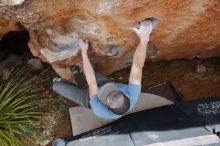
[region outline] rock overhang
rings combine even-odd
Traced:
[[[31,50],[34,55],[51,64],[56,71],[63,77],[72,81],[72,76],[69,68],[73,65],[82,65],[78,43],[78,39],[88,39],[90,44],[89,56],[95,68],[105,74],[127,67],[131,64],[133,53],[138,42],[136,35],[130,28],[135,26],[142,20],[151,17],[159,19],[160,23],[155,30],[150,41],[151,42],[148,54],[148,61],[180,59],[181,58],[190,59],[196,57],[204,58],[214,56],[219,56],[220,20],[220,2],[217,0],[197,0],[193,1],[187,0],[160,0],[156,1],[148,0],[123,0],[118,1],[112,0],[96,0],[92,1],[86,0],[79,1],[75,0],[54,1],[44,0],[35,1],[31,0],[26,0],[23,4],[18,7],[1,7],[0,15],[6,16],[13,20],[21,23],[26,27],[30,34],[30,40],[29,45]]]

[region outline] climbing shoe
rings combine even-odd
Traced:
[[[78,66],[72,66],[71,69],[72,74],[73,73],[75,80],[78,86],[82,88],[86,88],[87,86],[87,84],[85,76],[83,72],[83,70],[82,72]]]
[[[61,81],[62,81],[62,79],[57,77],[53,78],[53,83],[55,83]]]

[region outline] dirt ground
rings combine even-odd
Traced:
[[[187,61],[181,60],[169,62],[149,63],[145,63],[144,70],[143,69],[142,89],[149,87],[153,85],[167,81],[171,82],[175,87],[178,92],[182,93],[184,97],[183,100],[185,101],[216,96],[220,96],[220,68],[217,60],[205,60],[193,59],[195,60]],[[54,138],[71,138],[72,134],[69,115],[68,110],[66,110],[63,115],[63,121],[54,134]],[[107,77],[116,82],[127,83],[129,77],[130,67],[116,72]],[[202,73],[196,73],[196,67],[200,64],[204,64],[206,71]],[[68,108],[76,105],[72,102],[65,99]]]

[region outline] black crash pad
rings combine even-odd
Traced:
[[[196,137],[206,137],[214,135],[216,138],[219,133],[220,117],[220,98],[211,98],[180,103],[181,104],[170,105],[148,110],[143,111],[135,113],[125,116],[119,120],[113,123],[91,131],[77,136],[72,139],[66,146],[81,146],[79,145],[88,146],[108,146],[123,145],[130,146],[147,145],[164,142],[168,142],[177,140],[188,139]],[[214,146],[220,145],[220,143],[217,142],[215,143],[206,144],[206,146]]]

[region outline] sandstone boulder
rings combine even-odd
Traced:
[[[0,16],[0,41],[2,37],[2,36],[11,31],[16,31],[21,30],[23,29],[22,25],[19,24],[21,23],[14,21],[10,20],[4,17]]]
[[[0,2],[0,6],[12,6],[21,4],[25,1],[23,0],[1,0]]]
[[[82,65],[78,43],[79,38],[88,39],[90,43],[89,56],[95,68],[102,73],[107,74],[130,65],[132,60],[133,53],[138,43],[138,38],[130,28],[137,26],[138,22],[149,17],[153,17],[159,20],[159,24],[151,37],[151,43],[150,47],[152,51],[148,53],[149,61],[180,59],[182,58],[189,59],[196,57],[203,58],[220,55],[220,47],[219,43],[220,33],[220,0],[127,0],[64,0],[60,1],[56,0],[27,0],[21,5],[11,7],[5,6],[0,8],[0,16],[8,16],[11,20],[22,23],[29,31],[30,37],[29,47],[34,55],[51,64],[58,74],[69,80],[74,80],[69,68],[73,65]]]

